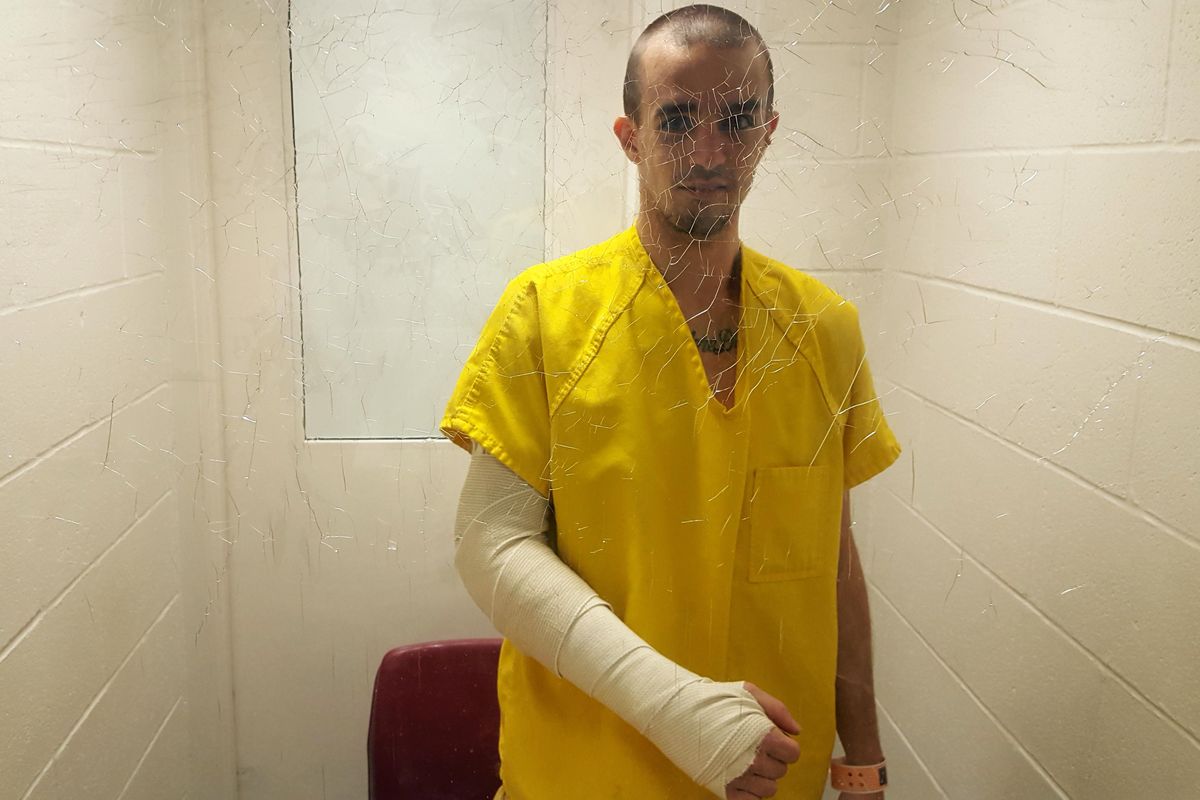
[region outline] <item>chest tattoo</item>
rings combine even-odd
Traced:
[[[707,352],[719,355],[736,349],[738,332],[736,328],[728,328],[717,331],[713,337],[699,335],[696,330],[691,331],[695,343],[700,352]]]

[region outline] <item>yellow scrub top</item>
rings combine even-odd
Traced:
[[[600,244],[524,271],[508,285],[461,374],[439,427],[465,450],[473,439],[553,503],[559,554],[635,632],[672,661],[713,680],[750,680],[785,702],[801,725],[801,759],[780,783],[778,798],[811,800],[821,796],[835,733],[834,688],[837,648],[836,579],[843,491],[888,467],[901,452],[875,396],[854,306],[821,283],[743,245],[735,404],[727,409],[713,395],[696,345],[676,300],[632,228]],[[711,798],[619,717],[504,641],[499,668],[501,778],[509,799]]]

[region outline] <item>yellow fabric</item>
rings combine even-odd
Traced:
[[[842,491],[885,469],[901,452],[875,398],[855,308],[820,282],[743,246],[742,307],[734,407],[728,410],[713,397],[697,350],[678,305],[631,228],[602,244],[526,270],[509,284],[466,364],[441,423],[442,432],[466,450],[474,439],[554,504],[559,557],[580,574],[631,628],[671,660],[713,680],[750,680],[783,700],[801,722],[801,760],[781,783],[777,797],[808,800],[821,796],[834,736],[834,683],[837,645],[836,576]],[[622,720],[505,641],[497,679],[501,711],[501,777],[510,800],[548,800],[569,791],[578,800],[711,798]]]

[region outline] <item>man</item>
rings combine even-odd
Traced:
[[[502,795],[517,800],[629,798],[819,798],[827,778],[835,725],[847,755],[832,765],[833,786],[876,800],[886,780],[875,717],[866,591],[849,527],[848,489],[892,464],[900,452],[875,397],[854,307],[817,281],[741,245],[738,213],[776,125],[770,57],[759,33],[733,12],[700,4],[663,15],[645,30],[629,55],[624,111],[613,130],[639,175],[640,208],[634,226],[604,243],[525,271],[510,283],[467,362],[440,428],[473,456],[458,515],[456,565],[468,590],[505,636],[499,671]]]

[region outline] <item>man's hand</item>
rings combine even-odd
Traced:
[[[760,705],[768,717],[776,726],[761,742],[755,759],[746,772],[726,786],[726,800],[750,800],[773,797],[777,791],[777,783],[786,773],[789,765],[795,763],[799,759],[800,749],[798,743],[789,737],[800,732],[800,727],[782,702],[747,681],[744,686]]]

